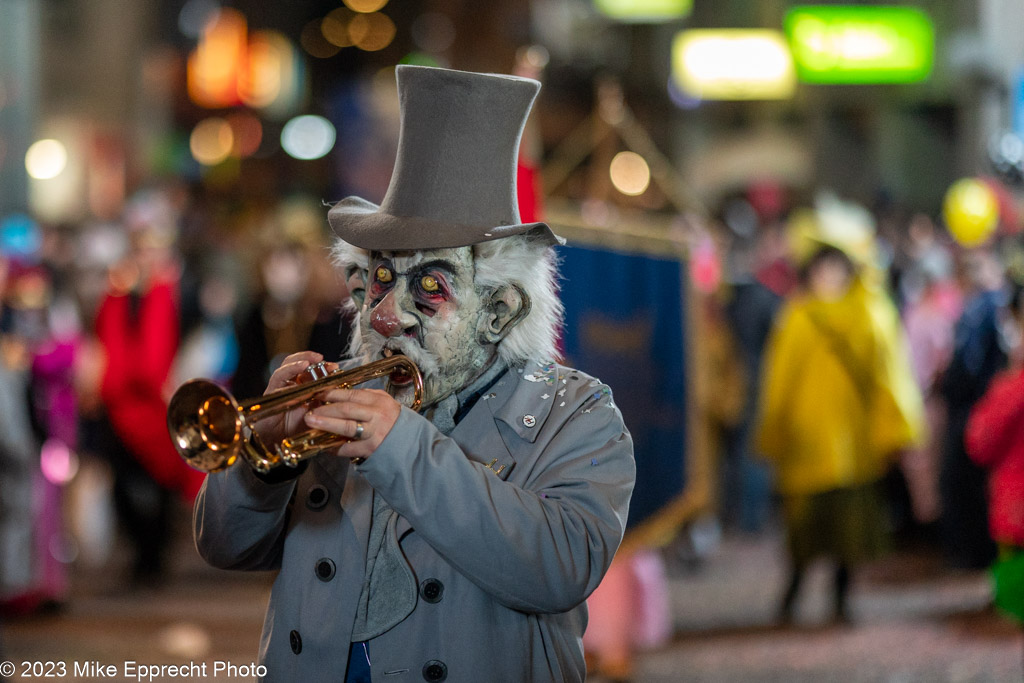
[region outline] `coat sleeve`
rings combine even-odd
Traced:
[[[522,486],[507,482],[479,463],[469,459],[454,440],[443,435],[429,422],[406,408],[377,451],[357,468],[369,482],[443,558],[503,605],[529,613],[564,612],[581,603],[598,585],[622,539],[635,473],[631,438],[608,394],[586,403],[561,425],[532,464],[528,478]]]
[[[243,463],[224,471],[208,475],[195,501],[193,511],[193,529],[195,544],[200,555],[212,566],[223,569],[250,570],[271,570],[280,568],[290,500],[296,485],[295,479],[271,484],[259,479],[248,466]]]
[[[978,464],[985,467],[997,465],[1012,448],[1021,434],[1024,418],[1024,373],[1014,376],[1006,376],[996,379],[990,388],[972,410],[965,434],[965,444],[969,455]]]

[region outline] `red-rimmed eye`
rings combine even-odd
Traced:
[[[436,293],[440,291],[440,286],[436,278],[430,275],[422,276],[420,283],[424,291],[430,293]]]
[[[373,268],[367,294],[371,306],[380,300],[394,285],[396,276],[391,267],[382,263]]]
[[[447,282],[443,273],[435,271],[427,271],[419,273],[412,282],[415,283],[413,288],[416,295],[434,304],[451,297],[451,292]]]

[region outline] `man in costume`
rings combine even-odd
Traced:
[[[278,569],[259,651],[269,680],[426,681],[581,681],[586,676],[581,640],[587,619],[584,600],[600,582],[622,537],[634,478],[632,442],[607,386],[583,373],[552,362],[562,309],[556,295],[553,246],[560,241],[544,223],[521,224],[515,197],[516,152],[524,121],[540,85],[533,80],[402,65],[396,72],[402,117],[399,151],[390,186],[381,206],[354,197],[333,206],[328,218],[339,239],[334,253],[347,278],[358,317],[353,366],[402,352],[416,362],[424,374],[423,411],[406,408],[411,390],[393,375],[389,392],[362,388],[330,391],[325,404],[281,421],[261,436],[268,440],[311,426],[355,439],[294,469],[275,470],[263,477],[242,466],[209,476],[195,506],[195,536],[200,553],[214,566],[237,569]],[[267,391],[283,387],[320,356],[309,351],[290,355],[272,377]]]

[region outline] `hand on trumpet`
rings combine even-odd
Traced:
[[[264,396],[296,384],[301,380],[301,374],[312,365],[323,361],[323,355],[312,351],[304,351],[288,355],[270,377]],[[267,418],[258,422],[258,431],[262,439],[269,443],[276,443],[286,437],[306,429],[303,419],[309,409],[309,405],[303,405],[278,415]],[[328,370],[336,370],[336,364],[330,363]]]
[[[401,405],[385,391],[366,389],[333,389],[317,397],[324,403],[312,408],[305,406],[293,409],[284,414],[260,422],[260,436],[270,442],[277,442],[309,427],[353,439],[336,450],[338,455],[355,459],[364,459],[374,452],[393,427],[401,411]],[[271,377],[265,395],[295,383],[309,366],[322,361],[322,355],[310,350],[289,355]]]
[[[325,403],[305,414],[305,422],[311,428],[326,431],[350,438],[352,441],[343,444],[337,451],[337,455],[359,460],[367,458],[376,450],[395,424],[401,412],[401,404],[385,391],[374,389],[335,389],[325,393]]]

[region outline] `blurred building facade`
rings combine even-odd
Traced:
[[[602,15],[589,0],[525,0],[497,5],[446,0],[384,5],[396,29],[392,42],[374,51],[343,49],[326,58],[303,53],[306,76],[305,113],[330,113],[335,126],[346,124],[335,102],[341,84],[411,57],[469,70],[511,72],[517,48],[534,42],[544,46],[551,55],[537,117],[545,150],[551,150],[593,106],[593,81],[607,75],[623,83],[626,100],[692,189],[709,201],[753,179],[775,178],[793,186],[827,185],[865,202],[894,197],[916,209],[934,208],[953,178],[984,170],[988,139],[1009,127],[1024,54],[1020,36],[1010,28],[1024,22],[1024,8],[1012,0],[920,1],[901,5],[921,8],[935,24],[936,50],[932,72],[926,82],[907,85],[800,85],[791,100],[742,102],[673,100],[668,91],[671,45],[678,31],[693,28],[780,28],[786,11],[797,2],[694,1],[689,15],[659,23],[621,23]],[[62,220],[115,215],[130,190],[156,173],[176,172],[207,180],[217,175],[196,164],[181,147],[190,130],[206,113],[224,115],[240,106],[207,113],[189,102],[184,87],[185,61],[196,40],[182,34],[182,14],[215,1],[137,3],[126,0],[6,0],[3,5],[3,97],[0,101],[0,135],[5,142],[0,167],[5,207],[30,203],[45,219]],[[342,5],[332,0],[309,0],[281,5],[241,1],[225,3],[247,17],[250,30],[276,29],[298,46],[305,28]],[[332,199],[346,188],[331,167],[353,162],[337,153],[323,161],[295,164],[267,145],[262,156],[286,167],[266,183],[279,192],[298,176]],[[67,149],[67,168],[53,179],[29,180],[21,162],[30,141],[43,138],[59,139]],[[263,159],[254,157],[226,176],[237,184],[264,176]],[[280,135],[281,122],[264,119],[264,141]]]

